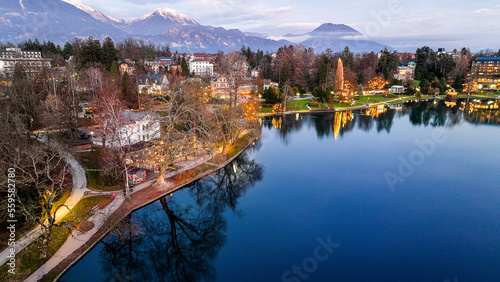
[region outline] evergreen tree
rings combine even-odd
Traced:
[[[113,61],[111,65],[110,71],[110,75],[111,79],[115,80],[117,79],[119,74],[118,73],[118,68],[116,62],[117,61]]]
[[[455,79],[452,87],[456,90],[461,91],[463,90],[463,80],[462,75],[457,75]]]
[[[151,48],[149,48],[147,52],[146,60],[148,61],[152,61],[155,60],[156,56],[156,55],[153,49]]]
[[[135,88],[131,82],[130,75],[126,72],[125,72],[122,78],[122,92],[123,98],[131,108],[137,106],[137,103],[138,99],[137,94]]]
[[[437,56],[435,52],[427,46],[425,46],[416,50],[416,60],[415,79],[420,80],[425,79],[429,81],[434,79],[435,75],[436,67]]]
[[[328,76],[332,76],[334,70],[333,65],[333,60],[329,57],[324,54],[320,56],[317,72],[318,84],[321,88],[322,87],[326,88],[325,84],[326,84]]]
[[[73,45],[68,42],[67,41],[62,52],[62,55],[65,60],[67,60],[72,56],[74,55],[73,50]]]
[[[317,98],[321,101],[323,102],[326,101],[327,96],[327,92],[322,88],[321,87],[317,87],[312,91],[312,95]]]
[[[112,63],[116,61],[117,61],[118,57],[117,54],[117,50],[115,49],[115,45],[113,41],[110,37],[106,37],[104,42],[102,46],[102,53],[100,62],[105,66],[108,71],[111,70]]]
[[[278,103],[280,100],[281,93],[277,91],[274,87],[269,87],[263,91],[262,97],[265,99],[265,102],[271,104]]]
[[[378,73],[382,75],[383,75],[386,80],[390,80],[394,76],[393,75],[400,63],[400,60],[398,55],[395,51],[391,53],[387,48],[384,48],[384,50],[382,50],[378,65]]]
[[[348,46],[346,46],[343,51],[341,55],[342,61],[343,61],[343,65],[345,70],[349,70],[354,71],[354,56],[352,52],[350,50]]]
[[[181,63],[182,75],[185,76],[189,75],[189,67],[184,57],[183,57],[181,61]]]

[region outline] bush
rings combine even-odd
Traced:
[[[311,107],[319,107],[321,106],[319,102],[317,101],[312,101],[307,104]]]

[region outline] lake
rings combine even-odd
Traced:
[[[135,212],[128,217],[62,277],[62,281],[351,281],[500,281],[500,114],[497,101],[472,101],[407,103],[396,109],[292,115],[262,118],[262,135],[258,142],[219,172]]]

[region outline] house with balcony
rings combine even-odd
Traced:
[[[226,99],[230,97],[230,83],[228,79],[223,75],[219,75],[217,76],[211,80],[211,90],[212,96],[213,98]]]

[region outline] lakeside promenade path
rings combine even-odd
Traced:
[[[69,198],[64,202],[68,209],[63,208],[58,211],[56,215],[56,223],[58,222],[68,214],[71,209],[73,209],[78,202],[86,196],[84,195],[93,191],[87,188],[87,181],[84,167],[68,152],[62,149],[60,145],[53,140],[48,140],[45,134],[41,137],[37,138],[37,140],[53,148],[60,153],[65,162],[67,163],[72,177],[73,186]],[[15,254],[17,254],[41,236],[42,232],[41,226],[37,225],[37,226],[25,234],[15,242]],[[0,265],[5,264],[8,260],[7,256],[10,254],[10,248],[9,246],[0,253]]]
[[[65,259],[87,243],[103,226],[110,217],[125,201],[125,197],[122,193],[118,193],[110,204],[103,209],[97,211],[87,220],[93,223],[94,225],[92,229],[86,232],[81,232],[78,230],[74,230],[71,235],[56,253],[42,266],[28,277],[25,281],[39,281],[44,276],[61,263]],[[212,158],[205,156],[179,163],[182,168],[176,171],[171,172],[165,175],[165,180],[192,168],[208,162]],[[156,189],[151,187],[156,180],[156,178],[147,181],[135,186],[132,195],[146,188]],[[167,182],[166,192],[173,192],[176,188],[180,188],[178,184]],[[93,192],[91,196],[104,195],[112,193],[108,192],[99,193]]]

